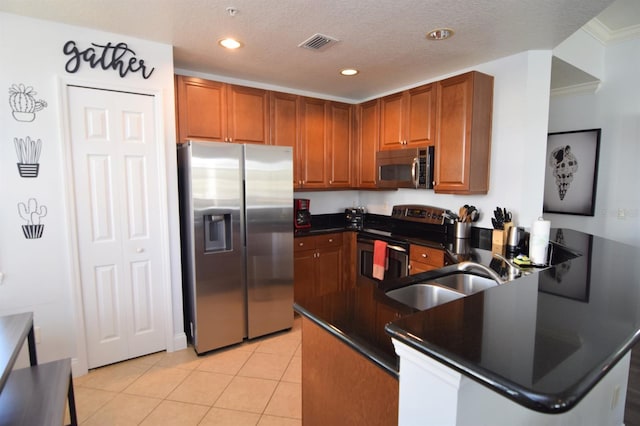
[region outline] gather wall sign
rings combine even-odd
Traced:
[[[91,47],[84,49],[79,48],[75,41],[70,40],[65,43],[63,49],[63,53],[69,57],[65,65],[65,70],[70,73],[75,73],[79,70],[82,63],[86,63],[92,68],[100,68],[104,70],[111,70],[115,71],[123,78],[129,73],[135,73],[140,72],[144,79],[148,79],[156,68],[148,68],[144,60],[137,57],[135,51],[130,48],[126,43],[122,42],[114,44],[110,42],[103,44],[91,43]]]

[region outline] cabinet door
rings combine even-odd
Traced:
[[[226,134],[226,96],[223,83],[215,82],[193,77],[177,76],[176,81],[178,128],[179,142],[183,143],[191,139],[204,139],[218,141],[224,141]]]
[[[435,154],[435,192],[469,194],[488,193],[493,85],[493,77],[475,72],[471,72],[444,80],[437,83],[437,132]]]
[[[270,111],[271,109],[270,136],[270,144],[280,146],[288,146],[293,148],[294,182],[294,188],[298,188],[301,184],[300,158],[299,137],[299,96],[285,93],[275,92],[271,92]]]
[[[375,188],[377,175],[376,166],[376,153],[379,147],[380,123],[379,100],[373,100],[360,105],[359,108],[359,123],[357,143],[357,184],[358,188]]]
[[[409,273],[410,275],[414,275],[423,272],[430,271],[436,269],[438,269],[438,267],[425,263],[413,261],[410,261],[409,268]]]
[[[329,187],[336,188],[348,188],[352,186],[352,176],[354,171],[353,164],[352,141],[353,107],[347,104],[334,102],[328,102],[328,115],[327,119],[328,131],[329,183]]]
[[[268,92],[264,90],[240,86],[230,85],[228,88],[228,136],[228,142],[241,143],[269,144],[269,111]]]
[[[328,183],[327,169],[328,171],[328,157],[326,127],[326,101],[318,99],[310,98],[301,98],[301,153],[302,157],[301,166],[301,171],[303,176],[302,183],[302,188],[326,188]]]
[[[395,149],[402,148],[404,140],[403,135],[403,122],[405,105],[403,97],[403,92],[386,96],[380,99],[380,141],[380,150]]]
[[[314,289],[316,280],[315,275],[317,259],[316,250],[297,250],[294,255],[294,301],[299,302],[310,299],[315,296]]]
[[[407,146],[418,146],[422,147],[435,144],[435,124],[436,98],[434,85],[430,84],[411,89],[407,93],[407,114],[406,116],[404,137]]]
[[[316,260],[317,281],[314,294],[318,296],[330,293],[342,289],[343,271],[344,269],[343,252],[341,244],[340,246],[323,248],[318,250],[318,256]]]

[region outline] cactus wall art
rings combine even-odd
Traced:
[[[18,161],[17,164],[19,175],[24,178],[34,178],[38,176],[39,168],[39,161],[42,143],[41,139],[33,140],[27,135],[26,139],[18,138],[14,138],[14,145]]]
[[[27,223],[21,227],[25,238],[30,239],[38,239],[42,237],[44,226],[45,225],[40,223],[42,218],[47,215],[47,210],[46,206],[42,205],[39,206],[37,201],[35,198],[31,198],[25,203],[18,203],[18,210],[19,216]]]
[[[37,92],[30,86],[26,86],[23,84],[13,84],[9,89],[9,104],[12,110],[12,114],[15,120],[22,122],[31,122],[35,120],[37,112],[48,106],[47,103],[41,99],[36,99]]]

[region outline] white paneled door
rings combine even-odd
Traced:
[[[67,86],[68,96],[77,226],[77,240],[89,369],[165,349],[162,252],[161,232],[165,229],[157,212],[162,208],[159,195],[157,148],[155,128],[154,96],[72,86]]]

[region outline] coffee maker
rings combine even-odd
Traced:
[[[294,198],[294,229],[301,229],[310,228],[311,226],[310,199],[304,199]]]

